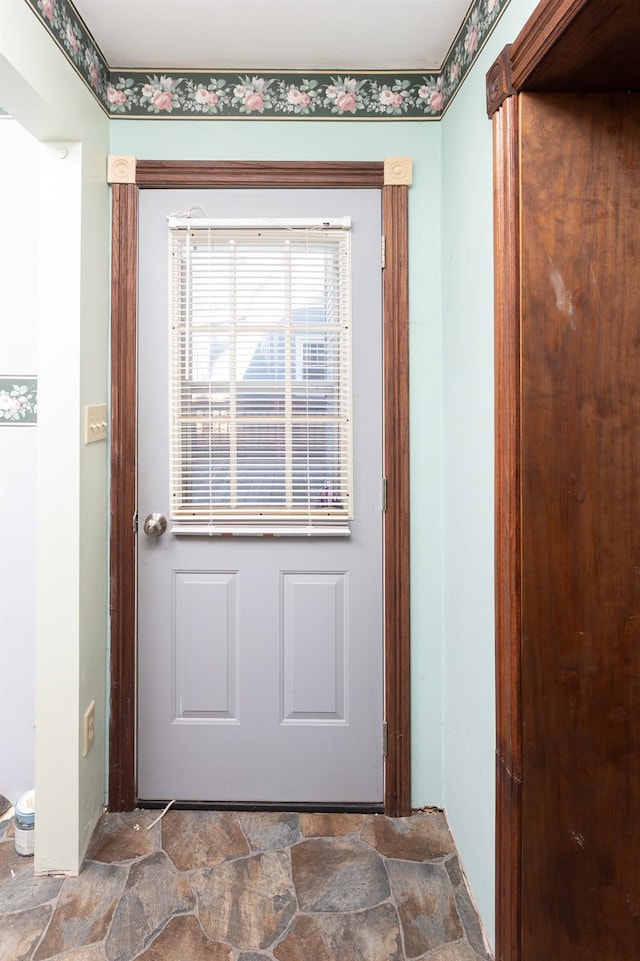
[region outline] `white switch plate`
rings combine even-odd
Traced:
[[[106,404],[97,404],[85,406],[85,444],[87,444],[106,439],[107,431],[107,408]]]

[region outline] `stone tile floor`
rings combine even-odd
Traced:
[[[391,819],[381,815],[205,812],[171,810],[153,826],[157,811],[137,811],[130,814],[107,814],[99,821],[80,877],[33,877],[33,860],[15,854],[12,823],[0,825],[0,961],[255,961],[476,961],[489,957],[445,819],[438,811],[417,812],[411,818]]]

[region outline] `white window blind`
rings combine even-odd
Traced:
[[[174,533],[347,533],[352,511],[350,236],[348,220],[332,223],[250,223],[170,218],[170,396],[171,513]]]

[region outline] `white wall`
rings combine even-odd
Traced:
[[[0,580],[0,790],[13,804],[21,794],[35,785],[35,651],[36,625],[35,610],[36,588],[36,427],[3,420],[0,424],[0,543],[2,551],[2,576]],[[11,118],[0,118],[0,222],[4,226],[0,236],[0,260],[2,264],[2,281],[0,285],[0,377],[36,376],[37,372],[37,303],[34,279],[35,257],[24,254],[32,249],[37,206],[37,142]]]
[[[35,759],[36,813],[35,871],[76,873],[105,798],[105,704],[107,633],[107,444],[82,445],[82,406],[106,399],[108,359],[108,191],[106,183],[108,120],[23,0],[2,0],[0,7],[0,84],[2,106],[43,143],[38,152],[39,204],[34,228],[38,238],[38,284],[39,417],[37,430],[36,721]],[[81,717],[90,699],[96,700],[96,743],[86,759],[81,756]]]
[[[493,392],[493,281],[492,126],[486,115],[485,74],[503,47],[513,41],[537,4],[538,0],[512,0],[442,121],[442,231],[444,508],[444,805],[458,850],[489,935],[494,937],[495,685],[494,675]]]

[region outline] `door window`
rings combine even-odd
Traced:
[[[170,218],[170,244],[171,512],[175,533],[227,532],[347,533],[352,512],[350,222],[223,222]]]

